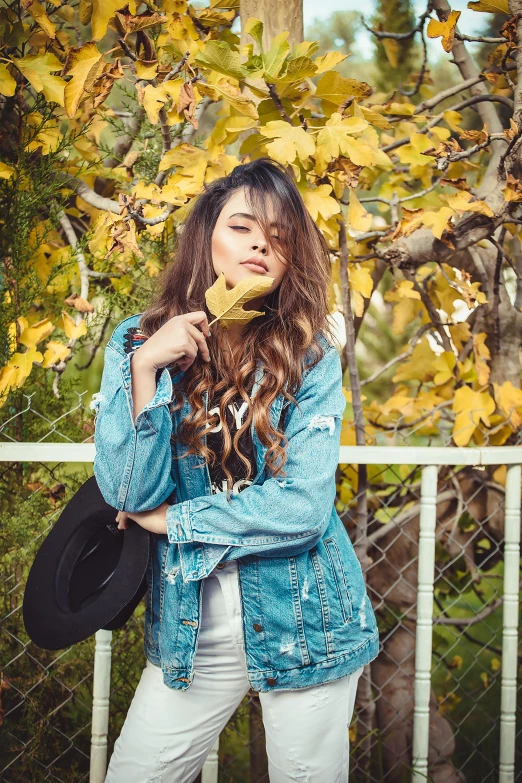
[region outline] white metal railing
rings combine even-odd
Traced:
[[[499,783],[513,783],[515,776],[515,756],[519,595],[522,448],[517,446],[476,448],[427,447],[340,446],[340,464],[422,465],[418,567],[418,592],[413,733],[413,766],[412,783],[428,780],[429,710],[431,675],[437,486],[437,466],[446,465],[458,466],[506,465],[504,552],[502,658],[500,728]],[[101,630],[96,635],[93,690],[90,783],[103,783],[107,764],[107,736],[109,709],[112,632]],[[0,442],[0,462],[94,462],[95,444]],[[217,751],[219,738],[209,754],[202,771],[202,783],[218,783]]]

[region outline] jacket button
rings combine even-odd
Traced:
[[[253,627],[256,632],[260,632],[263,631],[263,626],[257,623],[255,623],[254,622]]]
[[[267,678],[266,682],[269,686],[273,686],[277,684],[277,683],[276,679],[272,678]]]

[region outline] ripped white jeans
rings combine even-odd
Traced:
[[[161,668],[147,661],[110,761],[105,783],[191,783],[196,778],[217,738],[250,688],[248,681],[242,627],[237,561],[229,561],[222,570],[216,569],[207,578],[203,592],[201,625],[194,664],[195,670],[194,680],[187,690],[174,690],[163,684]],[[283,690],[259,693],[265,730],[270,782],[333,783],[348,783],[349,761],[349,745],[348,728],[352,717],[358,681],[364,666],[352,674],[327,683],[298,690]]]

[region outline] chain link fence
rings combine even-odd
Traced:
[[[16,408],[4,407],[0,424],[0,495],[2,563],[0,617],[1,660],[0,701],[0,782],[49,781],[72,783],[89,780],[94,642],[93,637],[64,651],[51,652],[35,647],[25,633],[21,610],[25,580],[36,551],[70,498],[93,472],[90,462],[38,462],[27,448],[18,460],[2,461],[2,447],[10,443],[50,442],[65,444],[93,443],[93,419],[82,393],[74,395],[68,412],[53,419],[35,409],[33,397],[21,393]],[[484,428],[480,447],[498,447],[498,463],[493,465],[443,464],[438,466],[436,517],[429,748],[429,781],[488,783],[499,780],[503,610],[505,487],[506,468],[502,462],[503,448],[496,433]],[[437,448],[451,444],[450,421],[442,408],[436,428],[426,417],[417,424],[405,415],[392,422],[371,422],[368,443],[379,457],[385,444],[387,461],[362,467],[363,458],[338,463],[336,507],[364,567],[368,589],[379,623],[382,652],[361,677],[355,713],[350,727],[351,753],[350,781],[409,781],[412,773],[419,544],[422,463],[415,456],[417,446]],[[261,709],[256,692],[247,693],[220,737],[217,755],[219,782],[250,783],[269,781]],[[142,646],[143,604],[122,630],[113,633],[108,754],[120,730],[145,661]],[[515,774],[512,780],[522,780],[521,701],[517,697]],[[347,422],[341,438],[342,447],[355,445],[355,434]],[[522,445],[522,430],[510,434],[509,446]],[[517,668],[522,664],[519,645]]]

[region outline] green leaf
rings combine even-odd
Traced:
[[[195,58],[195,63],[207,67],[224,75],[238,80],[242,80],[246,77],[247,73],[243,68],[241,64],[239,52],[233,50],[225,43],[221,41],[208,41],[204,51],[197,54]]]
[[[258,19],[254,17],[250,17],[247,21],[245,25],[245,33],[251,36],[256,42],[258,46],[261,53],[263,53],[262,39],[263,29],[263,22]]]

